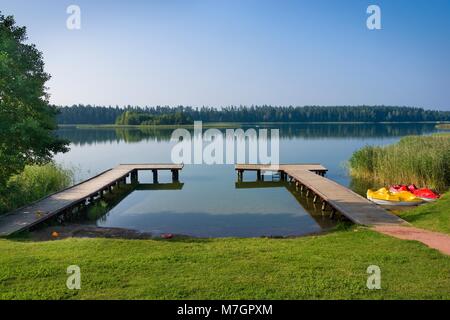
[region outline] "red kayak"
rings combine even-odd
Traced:
[[[392,193],[403,191],[408,191],[415,195],[417,197],[422,199],[426,201],[433,201],[437,200],[440,196],[440,195],[427,188],[418,188],[413,184],[412,184],[408,186],[404,185],[394,185],[389,188],[389,191],[394,192]]]

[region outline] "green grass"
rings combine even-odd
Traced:
[[[49,163],[44,165],[38,165],[26,166],[21,173],[10,178],[4,190],[0,189],[0,214],[4,213],[30,203],[67,187],[73,184],[73,172],[70,170],[53,163]]]
[[[433,203],[425,204],[411,210],[405,211],[400,212],[399,215],[404,219],[411,223],[415,226],[434,231],[450,234],[450,191],[443,195],[439,200]]]
[[[401,139],[398,143],[382,147],[374,146],[367,146],[355,152],[349,161],[350,174],[354,177],[360,179],[367,179],[376,182],[386,184],[408,184],[413,183],[419,186],[425,186],[442,190],[446,190],[450,183],[450,134],[437,134],[430,136],[408,136]]]
[[[70,239],[46,242],[38,242],[0,239],[0,298],[7,299],[266,299],[450,299],[450,258],[419,243],[391,238],[363,228],[352,228],[325,235],[291,239],[254,239],[159,240]],[[81,290],[68,290],[65,285],[67,277],[66,267],[73,264],[81,266]],[[378,265],[381,269],[381,290],[369,290],[366,286],[367,276],[366,270],[369,265]]]

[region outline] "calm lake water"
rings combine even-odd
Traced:
[[[221,237],[294,236],[323,231],[333,226],[334,222],[329,220],[311,202],[300,195],[285,182],[236,185],[236,175],[233,165],[188,165],[180,172],[180,186],[171,185],[170,173],[160,175],[160,186],[152,185],[151,172],[140,172],[139,181],[142,185],[132,190],[104,215],[91,222],[104,227],[120,227],[155,233],[170,233],[201,237]],[[345,168],[345,163],[354,151],[366,145],[384,145],[398,141],[402,136],[414,134],[430,134],[437,131],[434,124],[310,124],[306,125],[261,125],[255,128],[280,128],[280,163],[320,163],[329,169],[327,177],[360,192],[365,189],[350,180]],[[175,143],[170,141],[172,129],[79,129],[66,127],[59,130],[57,134],[71,141],[70,152],[56,156],[56,162],[75,169],[77,180],[82,180],[121,163],[171,163],[171,150]],[[254,174],[246,173],[243,181],[253,181],[257,178]]]

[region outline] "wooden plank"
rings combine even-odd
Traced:
[[[0,236],[7,236],[17,232],[25,230],[46,220],[66,210],[84,202],[88,199],[96,195],[126,177],[132,172],[136,170],[181,170],[184,165],[176,164],[124,164],[103,172],[98,175],[73,186],[48,196],[21,208],[15,210],[5,215],[0,216]]]

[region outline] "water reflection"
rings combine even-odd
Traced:
[[[207,208],[203,211],[193,211],[189,209],[190,205],[186,203],[186,210],[178,210],[177,207],[155,205],[155,200],[164,198],[176,200],[177,196],[176,190],[182,190],[184,183],[142,184],[129,184],[106,199],[86,209],[83,215],[74,222],[88,224],[95,224],[102,227],[121,227],[151,233],[156,236],[163,233],[169,233],[197,237],[258,237],[262,236],[277,237],[296,236],[320,232],[327,230],[335,226],[336,222],[328,218],[328,214],[312,203],[312,199],[307,198],[288,183],[283,181],[273,181],[269,182],[236,182],[236,189],[256,189],[251,192],[265,194],[260,190],[266,190],[274,194],[275,188],[278,192],[278,200],[282,202],[277,209],[261,212],[244,207],[241,211],[223,209],[214,211]],[[263,205],[267,204],[264,197],[258,197]]]
[[[156,232],[186,233],[201,236],[295,235],[320,231],[328,226],[327,216],[308,199],[300,195],[288,185],[282,187],[276,183],[247,188],[236,188],[234,166],[220,165],[186,165],[181,173],[182,189],[160,190],[151,185],[151,174],[142,172],[139,177],[141,183],[150,183],[132,189],[123,197],[92,215],[94,222],[101,226],[120,227]],[[418,134],[429,134],[437,131],[433,124],[333,124],[265,125],[260,128],[280,128],[280,163],[320,163],[329,169],[327,177],[354,190],[364,196],[367,189],[378,186],[369,182],[350,179],[344,165],[353,152],[366,145],[383,145],[397,142],[403,135]],[[170,162],[173,143],[168,142],[173,129],[144,128],[140,129],[89,129],[61,128],[59,134],[72,141],[69,153],[55,155],[56,162],[75,168],[77,181],[88,178],[98,173],[121,163],[161,163]],[[171,181],[170,175],[161,174],[160,182]],[[246,174],[247,179],[252,177],[251,173]]]
[[[307,197],[305,192],[302,192],[296,188],[294,184],[286,181],[240,181],[235,184],[236,189],[251,189],[274,188],[283,188],[287,192],[293,196],[301,207],[303,209],[313,218],[316,223],[320,226],[321,230],[326,230],[331,228],[336,225],[337,221],[329,218],[329,212],[326,210],[322,210],[321,205],[314,203],[312,197]]]
[[[408,135],[428,134],[436,131],[435,124],[425,123],[418,124],[264,124],[240,125],[243,129],[251,127],[270,128],[276,128],[280,129],[280,138],[285,139],[292,139],[299,138],[310,139],[335,138],[343,139],[375,137],[397,137]],[[84,128],[78,129],[74,127],[63,127],[58,130],[57,134],[61,137],[69,140],[76,145],[90,145],[101,142],[119,142],[134,143],[144,141],[166,142],[170,140],[171,135],[174,129],[168,129],[153,127],[127,128]]]

